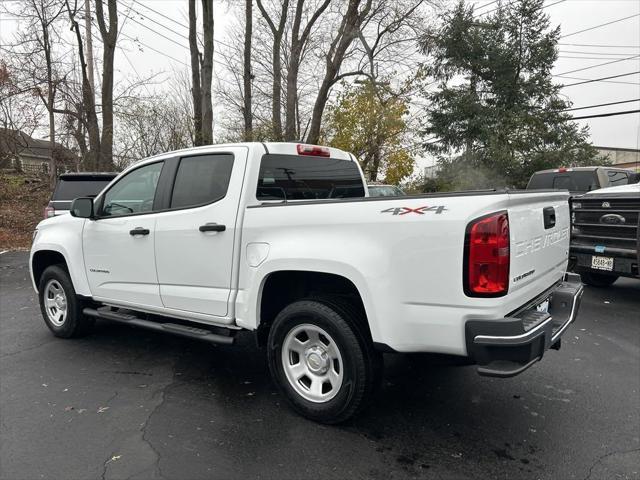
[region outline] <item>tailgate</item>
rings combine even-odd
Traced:
[[[568,200],[570,194],[561,192],[510,194],[508,211],[511,242],[510,284],[509,292],[515,292],[536,283],[535,288],[541,292],[562,278],[568,260],[569,242],[570,214]]]

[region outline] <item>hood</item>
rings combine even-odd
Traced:
[[[587,196],[604,195],[613,194],[636,193],[640,195],[640,183],[634,183],[636,184],[631,184],[605,188],[591,191],[585,194]]]
[[[68,213],[67,213],[41,220],[35,228],[39,230],[56,226],[56,225],[73,224],[83,223],[85,219],[73,217]]]

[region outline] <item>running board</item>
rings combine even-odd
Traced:
[[[206,329],[186,325],[171,323],[162,323],[140,318],[134,315],[111,310],[111,307],[101,307],[97,309],[89,308],[83,308],[83,314],[87,316],[134,326],[162,332],[169,333],[179,336],[203,341],[216,344],[233,345],[235,338],[231,336],[227,336],[218,334]]]

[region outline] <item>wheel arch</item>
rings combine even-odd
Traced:
[[[278,313],[286,306],[294,302],[305,298],[337,296],[349,301],[361,314],[363,325],[370,339],[372,338],[371,323],[362,293],[355,283],[350,278],[337,273],[312,270],[275,270],[263,276],[258,295],[256,308],[257,332],[258,341],[261,345],[265,343],[271,326]]]
[[[33,286],[36,292],[38,292],[39,283],[42,275],[46,268],[53,265],[60,265],[68,272],[73,286],[78,295],[91,296],[86,279],[83,275],[82,268],[74,267],[65,251],[51,246],[47,246],[31,252],[30,269]]]
[[[33,253],[31,260],[31,269],[34,286],[37,290],[43,273],[49,266],[56,265],[60,265],[68,272],[68,267],[67,260],[61,252],[53,250],[40,250]]]

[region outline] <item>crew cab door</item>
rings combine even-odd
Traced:
[[[126,305],[162,307],[155,266],[154,244],[157,203],[156,192],[165,161],[158,161],[132,170],[111,186],[96,202],[98,219],[85,222],[82,243],[87,276],[93,298]]]
[[[156,265],[162,301],[166,308],[221,317],[228,315],[228,302],[230,296],[238,211],[248,150],[246,147],[222,147],[206,154],[184,156],[179,159],[171,192],[168,211],[159,214],[156,225]]]

